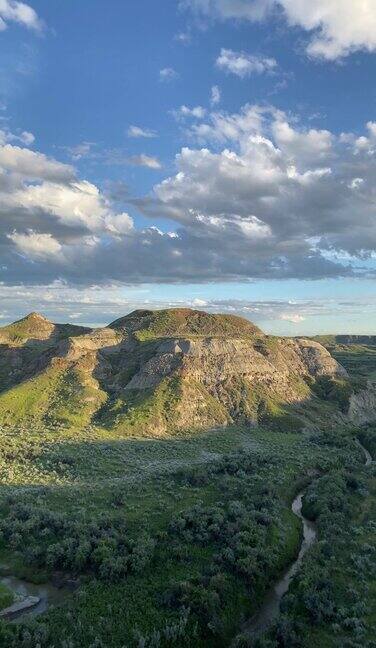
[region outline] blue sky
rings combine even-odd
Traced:
[[[309,334],[329,332],[376,333],[375,262],[376,91],[372,84],[376,62],[376,8],[371,0],[215,0],[153,1],[93,0],[89,2],[33,0],[26,4],[12,0],[0,2],[0,319],[5,323],[35,308],[56,319],[102,325],[134,307],[168,307],[182,304],[243,314],[274,334]]]

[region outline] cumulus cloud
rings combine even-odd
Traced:
[[[215,61],[218,68],[228,73],[231,73],[241,78],[249,77],[254,74],[263,74],[273,71],[277,67],[277,63],[275,59],[257,55],[253,55],[245,52],[236,52],[230,49],[222,48],[220,54]]]
[[[15,22],[31,30],[39,31],[43,29],[43,24],[34,9],[27,4],[14,0],[0,0],[0,32],[6,29],[9,22]]]
[[[44,154],[8,144],[0,146],[0,167],[5,172],[11,173],[17,176],[26,178],[30,180],[43,178],[41,179],[52,181],[68,181],[73,179],[74,175],[74,171],[72,167],[49,158]]]
[[[238,219],[256,218],[270,229],[266,247],[271,243],[275,253],[288,257],[305,248],[317,253],[320,249],[341,250],[357,255],[370,255],[376,243],[376,230],[374,225],[373,188],[372,177],[375,167],[374,145],[376,140],[372,128],[368,127],[368,137],[363,136],[362,149],[358,147],[356,138],[344,145],[343,139],[325,130],[299,128],[288,123],[286,116],[278,110],[249,106],[238,114],[213,113],[208,121],[192,128],[192,133],[202,141],[206,137],[208,142],[217,142],[228,145],[223,150],[215,151],[205,148],[194,149],[185,147],[177,157],[178,174],[167,179],[155,188],[157,199],[171,217],[185,224],[210,218],[211,226],[216,222],[228,223],[229,219],[235,228],[239,226]],[[330,251],[325,258],[330,259]]]
[[[273,13],[280,14],[291,27],[299,27],[311,35],[306,48],[308,55],[331,60],[346,56],[353,52],[361,50],[371,52],[376,51],[376,5],[374,0],[363,0],[359,2],[352,0],[288,0],[184,0],[184,5],[196,11],[218,19],[240,19],[254,21],[265,19]]]
[[[128,137],[133,138],[153,138],[157,137],[157,136],[156,132],[150,129],[140,127],[135,125],[130,125],[127,131],[127,133]]]
[[[238,113],[214,111],[187,123],[191,143],[176,155],[174,172],[156,185],[150,195],[137,199],[124,198],[150,219],[150,227],[137,227],[128,213],[115,209],[110,197],[116,198],[116,192],[104,194],[96,185],[78,176],[74,168],[37,152],[8,143],[0,146],[0,280],[9,283],[48,283],[61,278],[73,285],[121,283],[224,281],[273,278],[319,278],[373,275],[376,243],[375,194],[374,181],[376,170],[376,128],[374,122],[368,122],[362,135],[349,133],[338,135],[326,130],[307,127],[272,106],[245,105]],[[145,156],[132,162],[159,169],[159,160]],[[170,221],[169,232],[158,226],[160,219]]]
[[[81,232],[86,231],[95,232],[116,231],[119,222],[119,231],[124,231],[125,215],[114,213],[109,202],[96,186],[89,182],[78,180],[72,166],[57,161],[37,152],[7,144],[0,147],[0,210],[1,218],[0,233],[9,229],[9,239],[26,245],[26,240],[19,237],[18,232],[14,232],[14,228],[20,226],[27,230],[27,239],[30,243],[29,250],[38,242],[39,248],[44,242],[51,251],[51,238],[37,238],[38,233],[36,226],[43,230],[43,234],[53,235],[53,232],[45,231],[55,223],[60,228],[66,229],[66,235],[73,236],[73,231]],[[128,230],[132,225],[132,220],[127,216]]]
[[[43,260],[51,258],[57,259],[57,260],[62,258],[62,245],[49,233],[37,233],[32,230],[29,230],[25,233],[17,233],[16,231],[6,236],[13,241],[20,252],[25,254],[32,259],[41,259]]]

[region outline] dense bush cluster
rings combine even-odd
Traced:
[[[206,473],[210,473],[212,481],[216,475],[225,487],[223,499],[210,507],[199,503],[175,516],[169,524],[170,549],[175,558],[182,561],[186,560],[187,553],[184,549],[192,545],[214,550],[204,574],[185,581],[177,581],[164,595],[164,603],[173,608],[189,608],[197,621],[202,636],[220,636],[223,632],[223,610],[231,594],[231,581],[242,583],[247,596],[251,601],[263,593],[286,561],[284,527],[281,516],[282,503],[270,478],[260,479],[263,469],[267,466],[270,472],[274,464],[269,457],[247,452],[238,452],[214,462]],[[204,472],[196,470],[186,473],[179,473],[179,478],[196,485],[204,480]]]
[[[304,561],[302,568],[293,586],[283,600],[281,617],[267,639],[256,642],[258,648],[275,647],[288,648],[303,646],[302,638],[306,633],[306,626],[330,628],[331,634],[338,637],[338,645],[351,647],[376,648],[376,642],[366,637],[365,615],[369,612],[367,602],[369,598],[367,580],[376,577],[376,545],[362,540],[363,536],[370,537],[370,522],[354,525],[354,519],[359,508],[363,497],[367,494],[365,473],[359,467],[357,472],[344,469],[324,476],[311,484],[304,499],[303,511],[306,516],[316,521],[319,539],[311,551],[310,560]]]
[[[63,570],[79,573],[90,571],[103,580],[115,580],[122,577],[130,571],[141,572],[153,555],[154,541],[147,535],[137,538],[137,542],[130,539],[125,521],[104,516],[95,521],[89,522],[71,520],[66,516],[47,510],[15,503],[10,508],[8,515],[0,521],[0,536],[10,548],[20,552],[28,563],[51,570]]]
[[[75,521],[35,505],[27,506],[8,500],[0,530],[4,542],[38,568],[96,575],[98,579],[90,579],[74,596],[74,605],[55,610],[25,626],[0,627],[0,648],[106,648],[110,646],[140,648],[215,648],[231,644],[231,639],[244,617],[249,619],[261,604],[269,587],[295,558],[299,544],[299,523],[287,510],[295,488],[307,487],[303,513],[316,521],[319,539],[310,551],[282,604],[282,613],[267,637],[250,639],[247,635],[239,636],[235,644],[239,648],[291,648],[310,645],[304,638],[328,629],[342,647],[376,648],[366,635],[367,596],[366,579],[376,576],[376,545],[372,540],[376,527],[370,510],[366,523],[354,525],[354,520],[367,492],[372,467],[364,470],[362,452],[355,444],[351,434],[323,432],[272,452],[254,449],[228,454],[200,466],[184,469],[158,482],[159,493],[167,486],[173,495],[174,511],[156,533],[156,547],[148,535],[133,541],[120,510],[129,498],[127,488],[120,482],[113,486],[106,501],[111,504],[111,516]],[[58,630],[73,626],[75,631],[60,638]],[[146,566],[154,552],[152,567]],[[139,572],[137,578],[124,575]]]
[[[256,501],[247,503],[236,500],[210,507],[205,507],[199,504],[189,510],[174,518],[170,524],[169,531],[172,536],[178,537],[188,543],[193,543],[216,546],[217,550],[215,557],[216,562],[224,564],[243,576],[251,583],[263,579],[276,558],[268,546],[269,527],[277,521],[277,512],[274,500],[265,493],[264,497],[255,497]]]
[[[194,486],[202,486],[208,484],[214,480],[212,479],[219,476],[228,477],[238,477],[242,478],[247,475],[254,475],[267,465],[270,469],[277,465],[277,458],[267,453],[258,454],[245,450],[240,450],[223,456],[204,465],[188,469],[182,469],[176,472],[175,477],[179,483]]]

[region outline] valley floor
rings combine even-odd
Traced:
[[[0,646],[7,648],[79,648],[225,647],[292,648],[376,647],[376,464],[364,465],[364,454],[356,438],[376,457],[376,429],[370,426],[359,429],[334,427],[310,432],[233,427],[154,438],[122,438],[98,427],[88,426],[80,431],[64,428],[17,425],[0,429],[0,572],[34,583],[65,584],[58,604],[42,614],[25,616],[16,624],[0,621]],[[260,607],[268,590],[296,557],[301,543],[301,523],[291,510],[292,499],[304,489],[303,514],[316,523],[318,538],[306,556],[283,601],[277,622],[257,639],[241,630]],[[12,602],[12,590],[0,583],[0,609]]]
[[[66,572],[81,582],[77,592],[67,597],[63,605],[13,627],[2,625],[3,646],[88,647],[119,648],[125,646],[228,646],[246,618],[253,616],[270,585],[294,558],[300,545],[300,524],[289,508],[297,491],[307,485],[306,506],[310,516],[318,521],[319,542],[312,550],[285,601],[280,623],[261,646],[342,646],[344,641],[372,641],[376,608],[372,603],[376,516],[376,482],[372,469],[363,468],[363,452],[348,433],[334,432],[310,436],[261,430],[236,428],[158,440],[104,440],[96,437],[76,442],[72,439],[55,448],[52,459],[49,446],[42,445],[38,456],[15,462],[14,483],[10,485],[10,473],[1,491],[2,539],[1,563],[28,581],[56,579],[56,572]],[[325,583],[329,568],[334,583],[328,592]],[[360,590],[364,578],[369,578],[369,593]],[[364,609],[353,609],[360,600],[365,602]],[[337,535],[328,537],[336,521]],[[93,551],[93,539],[101,537]],[[249,640],[238,638],[238,646]],[[346,591],[353,590],[349,602]],[[113,535],[112,526],[120,531]]]

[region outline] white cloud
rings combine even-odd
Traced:
[[[45,260],[53,257],[56,260],[62,260],[62,245],[49,233],[42,234],[29,230],[25,233],[20,233],[14,232],[6,236],[12,241],[20,252],[26,254],[29,258],[37,260]]]
[[[208,117],[207,121],[199,124],[192,125],[190,131],[200,142],[219,142],[224,143],[229,140],[240,141],[244,139],[251,133],[255,134],[260,133],[265,114],[265,110],[256,105],[245,105],[239,113],[230,114],[222,112],[212,112]]]
[[[184,4],[194,10],[219,19],[240,19],[252,21],[260,20],[270,16],[273,11],[280,12],[290,26],[297,26],[309,33],[310,37],[306,49],[309,55],[331,60],[346,56],[353,52],[361,50],[371,52],[376,51],[376,4],[373,0],[245,0],[185,0]]]
[[[162,167],[161,162],[155,157],[144,154],[132,156],[128,159],[130,164],[137,166],[141,166],[156,170],[161,169]]]
[[[32,145],[35,141],[35,136],[31,133],[27,131],[23,131],[20,135],[19,137],[19,141],[27,146],[28,146]]]
[[[192,302],[192,305],[197,308],[203,308],[208,305],[208,304],[207,300],[204,300],[199,298],[195,298]]]
[[[72,167],[49,158],[46,155],[23,148],[7,144],[0,147],[0,167],[9,172],[32,179],[42,178],[48,180],[68,181],[74,177],[74,172]]]
[[[182,118],[188,118],[203,119],[207,112],[205,108],[201,106],[197,106],[190,108],[183,104],[178,110],[173,112],[173,113],[177,119]]]
[[[273,71],[277,67],[277,63],[275,59],[257,55],[253,55],[245,52],[236,52],[230,49],[222,48],[220,54],[216,60],[216,64],[218,68],[226,72],[234,74],[242,78],[250,76],[253,74],[263,74]]]
[[[94,144],[90,142],[85,141],[80,143],[75,146],[69,147],[65,147],[65,149],[69,154],[72,160],[77,161],[83,158],[87,157],[91,154]]]
[[[62,226],[76,229],[82,228],[88,231],[109,231],[113,233],[124,232],[127,223],[128,232],[132,225],[132,221],[128,215],[114,213],[108,200],[102,195],[97,187],[90,182],[77,180],[74,169],[69,165],[63,164],[40,153],[7,144],[0,147],[0,214],[11,214],[9,224],[13,223],[11,240],[20,242],[24,245],[29,242],[28,250],[32,251],[31,243],[47,241],[45,238],[37,239],[38,233],[30,223],[38,222],[39,226],[46,227],[46,216],[55,220]],[[16,225],[28,229],[27,239],[20,239],[18,233],[13,232]]]
[[[345,146],[342,139],[326,130],[306,129],[291,125],[284,114],[274,109],[248,106],[238,114],[213,113],[207,122],[192,127],[192,133],[202,141],[226,143],[229,147],[219,151],[212,151],[208,148],[194,149],[185,147],[176,158],[177,173],[155,187],[156,196],[169,216],[188,225],[198,222],[218,227],[219,221],[225,229],[231,224],[233,232],[241,230],[255,239],[256,229],[248,226],[250,215],[257,219],[265,240],[281,258],[302,250],[341,250],[353,255],[371,254],[376,241],[376,230],[374,218],[374,191],[372,177],[376,167],[373,151],[376,141],[373,137],[373,127],[368,125],[370,136],[365,138],[363,149],[354,156],[354,142],[350,139]],[[333,253],[323,253],[327,259],[334,259]]]
[[[8,22],[15,22],[33,30],[39,31],[43,28],[43,24],[34,9],[25,3],[14,0],[0,0],[0,31],[6,29]]]
[[[188,125],[192,146],[185,146],[176,157],[174,172],[156,185],[151,194],[139,199],[126,199],[151,219],[151,227],[138,227],[127,213],[115,209],[109,197],[91,182],[80,178],[72,167],[39,153],[7,143],[0,147],[0,280],[9,283],[46,283],[61,278],[72,284],[130,283],[223,281],[265,278],[317,278],[375,273],[376,226],[375,221],[376,129],[373,121],[366,125],[359,148],[359,134],[348,133],[340,136],[327,130],[308,128],[276,108],[246,105],[237,113],[214,111]],[[160,161],[148,155],[125,159],[127,163],[142,164],[154,169],[160,169]],[[157,219],[175,221],[175,231],[164,232]]]
[[[358,3],[353,0],[317,0],[313,3],[309,0],[279,0],[285,12],[289,25],[297,25],[313,34],[307,48],[307,52],[313,56],[334,59],[345,56],[354,51],[359,50],[376,51],[376,5],[374,0],[363,0]]]
[[[153,138],[157,136],[156,132],[150,129],[141,128],[141,127],[133,125],[132,125],[128,128],[127,133],[128,137],[133,138]]]
[[[304,158],[308,163],[312,163],[313,159],[323,160],[332,153],[333,141],[333,136],[328,130],[322,130],[312,129],[300,131],[295,129],[284,119],[276,119],[273,124],[273,135],[278,146],[283,149],[285,153],[293,158],[299,157],[302,163]]]
[[[159,72],[159,77],[160,81],[167,82],[171,81],[179,77],[179,74],[174,69],[170,67],[162,68]]]
[[[1,146],[7,143],[14,142],[18,142],[23,144],[27,146],[31,146],[35,141],[35,136],[31,133],[27,131],[24,131],[19,134],[15,134],[3,128],[0,132],[0,146]]]
[[[221,92],[220,88],[216,85],[213,85],[211,89],[211,93],[210,102],[213,107],[220,103],[221,99]]]

